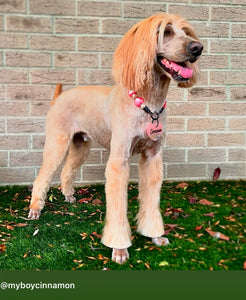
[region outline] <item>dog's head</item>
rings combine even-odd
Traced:
[[[167,77],[174,79],[178,84],[179,87],[189,87],[195,84],[197,80],[199,72],[199,68],[197,60],[202,53],[203,47],[191,26],[186,20],[176,15],[164,14],[160,14],[151,17],[140,22],[131,28],[122,39],[115,53],[114,57],[113,74],[115,81],[132,90],[140,91],[147,87],[154,84],[157,76],[164,79]]]

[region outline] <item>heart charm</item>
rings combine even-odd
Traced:
[[[156,141],[161,137],[163,131],[163,127],[161,123],[148,123],[146,128],[146,132],[148,136],[151,140]]]
[[[136,97],[134,100],[135,106],[140,107],[141,107],[142,103],[143,105],[144,99],[140,97]]]

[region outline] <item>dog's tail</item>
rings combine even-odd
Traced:
[[[62,84],[57,84],[56,89],[55,87],[55,92],[53,98],[53,99],[50,103],[50,105],[54,105],[56,99],[62,92]]]

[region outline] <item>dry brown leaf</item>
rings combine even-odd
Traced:
[[[206,199],[202,199],[199,201],[197,202],[203,205],[212,205],[215,203],[210,201],[209,201]]]
[[[92,202],[94,205],[98,205],[102,204],[102,201],[99,199],[96,199],[92,200]]]
[[[0,253],[5,251],[6,249],[6,245],[2,244],[0,244]]]
[[[183,182],[179,184],[176,186],[176,188],[185,189],[183,190],[187,189],[188,185],[188,183]]]
[[[151,269],[148,263],[145,263],[145,265],[147,269]]]
[[[6,225],[6,228],[9,230],[14,230],[14,226],[10,225]]]
[[[246,270],[246,262],[245,260],[243,267],[244,270]]]
[[[208,234],[209,232],[209,235],[215,238],[216,238],[224,240],[229,241],[229,237],[228,237],[223,234],[219,232],[215,232],[210,230],[211,229],[205,229]]]
[[[17,226],[15,227],[24,227],[28,226],[28,223],[19,223],[15,225]]]

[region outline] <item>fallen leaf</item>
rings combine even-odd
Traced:
[[[199,250],[203,251],[207,251],[208,250],[204,247],[199,247]]]
[[[197,202],[203,205],[212,205],[215,203],[210,201],[209,201],[206,199],[202,199],[199,201]]]
[[[198,199],[194,197],[190,197],[189,199],[189,203],[192,204],[196,203],[198,200]]]
[[[6,225],[6,228],[9,230],[14,230],[14,226],[10,225]]]
[[[215,169],[213,175],[213,181],[217,181],[219,178],[221,173],[221,169],[219,167]]]
[[[28,226],[28,223],[19,223],[15,225],[17,226],[15,227],[24,227]]]
[[[33,236],[37,235],[39,233],[39,229],[36,229],[33,234]]]
[[[198,226],[195,227],[195,231],[198,231],[202,229],[202,225]]]
[[[96,199],[92,200],[92,202],[94,205],[98,205],[102,204],[102,201],[99,199]]]
[[[159,263],[159,266],[168,266],[170,264],[166,261],[163,261]]]
[[[6,245],[0,244],[0,253],[4,252],[6,249]]]
[[[100,240],[102,236],[95,232],[92,232],[92,236],[93,235],[99,238]]]
[[[30,250],[24,254],[23,257],[23,258],[27,258],[25,257],[29,256],[27,255],[31,253],[31,250]]]
[[[88,194],[89,193],[88,188],[82,188],[84,189],[80,189],[78,192],[78,194],[83,195]]]
[[[229,241],[229,237],[228,237],[223,234],[219,232],[215,232],[210,230],[211,229],[205,229],[206,232],[210,234],[209,235],[215,238],[224,240]]]
[[[205,216],[214,217],[214,213],[212,211],[211,213],[205,214],[202,215]]]
[[[151,269],[148,263],[145,263],[145,265],[147,269]]]
[[[245,260],[243,267],[244,270],[246,270],[246,262]]]
[[[188,184],[184,182],[183,182],[179,184],[175,187],[178,188],[186,190],[188,186]]]
[[[77,201],[77,203],[87,203],[91,201],[92,199],[92,197],[88,197],[90,198],[83,198]]]

